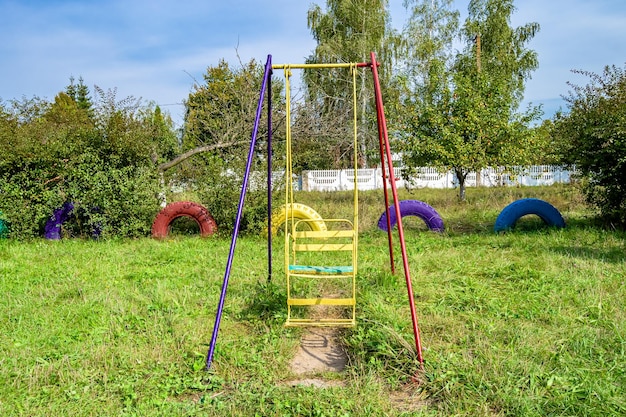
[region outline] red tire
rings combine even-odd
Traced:
[[[199,204],[186,201],[180,201],[171,203],[161,210],[156,216],[152,226],[152,236],[155,238],[163,238],[167,237],[170,225],[176,218],[184,216],[189,217],[196,221],[200,229],[200,235],[204,238],[213,234],[217,231],[217,226],[215,221],[206,208]]]

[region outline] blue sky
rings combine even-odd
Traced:
[[[186,1],[140,0],[0,0],[0,57],[0,98],[5,101],[16,98],[38,96],[50,100],[69,83],[69,76],[82,77],[91,90],[95,84],[106,90],[116,88],[118,100],[130,96],[159,104],[180,124],[184,109],[180,103],[189,95],[195,80],[201,82],[207,67],[217,64],[221,58],[237,65],[237,55],[245,62],[253,58],[263,62],[270,53],[275,63],[301,63],[316,47],[306,23],[306,12],[312,3],[324,5],[326,1],[278,0],[259,1],[247,0],[190,0]],[[532,21],[539,22],[542,28],[530,45],[539,55],[540,66],[526,86],[525,103],[542,104],[548,117],[564,104],[560,96],[568,92],[567,80],[585,85],[586,79],[571,73],[571,68],[600,72],[605,65],[625,66],[626,56],[626,0],[517,0],[512,23],[518,25]],[[389,0],[394,27],[401,29],[407,16],[400,0]],[[456,7],[464,14],[468,1],[455,0]]]

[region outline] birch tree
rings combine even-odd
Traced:
[[[366,62],[370,61],[370,52],[375,52],[379,61],[384,64],[380,69],[382,84],[386,85],[391,72],[393,55],[399,41],[397,34],[391,27],[391,21],[387,0],[327,0],[325,10],[314,4],[308,11],[308,26],[318,45],[306,61],[310,63],[333,63]],[[309,117],[299,119],[310,130],[311,125],[317,124],[316,132],[318,137],[316,141],[318,153],[321,147],[330,155],[330,159],[338,159],[344,154],[352,154],[352,141],[351,132],[345,133],[343,127],[350,127],[352,112],[352,89],[349,71],[345,70],[308,70],[304,72],[306,112],[300,113]],[[370,71],[360,70],[358,74],[357,87],[357,96],[359,120],[359,158],[362,166],[369,166],[368,156],[377,151],[376,117],[374,108],[372,76]],[[333,130],[332,126],[339,126],[340,130]],[[306,131],[302,135],[306,139]]]

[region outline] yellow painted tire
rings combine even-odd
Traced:
[[[276,211],[272,216],[272,234],[276,235],[280,227],[289,219],[293,218],[299,220],[317,220],[309,224],[312,230],[317,231],[326,231],[327,229],[326,225],[321,216],[314,210],[310,207],[299,203],[294,203],[289,206],[289,211],[285,210],[287,206],[282,206],[280,210]]]

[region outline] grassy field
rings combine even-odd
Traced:
[[[265,239],[245,236],[238,243],[213,366],[209,373],[204,368],[230,242],[227,238],[201,239],[180,234],[162,242],[149,239],[110,241],[69,240],[20,242],[0,239],[0,413],[4,416],[353,416],[601,416],[626,415],[626,247],[626,233],[597,227],[573,186],[468,190],[468,202],[458,203],[453,190],[404,190],[400,198],[427,201],[443,216],[447,230],[444,234],[429,233],[420,221],[406,219],[406,237],[425,358],[425,373],[418,374],[406,289],[402,274],[390,275],[386,235],[374,228],[383,208],[381,193],[362,193],[358,293],[358,326],[341,334],[350,359],[345,372],[316,375],[343,383],[332,388],[292,387],[289,362],[299,345],[302,329],[283,328],[286,313],[281,240],[275,241],[273,282],[267,284]],[[569,225],[564,229],[547,228],[536,218],[522,219],[514,231],[497,235],[492,230],[496,217],[508,203],[524,197],[543,198],[559,209]],[[300,201],[315,208],[324,217],[344,216],[351,196],[341,193],[300,194]]]

